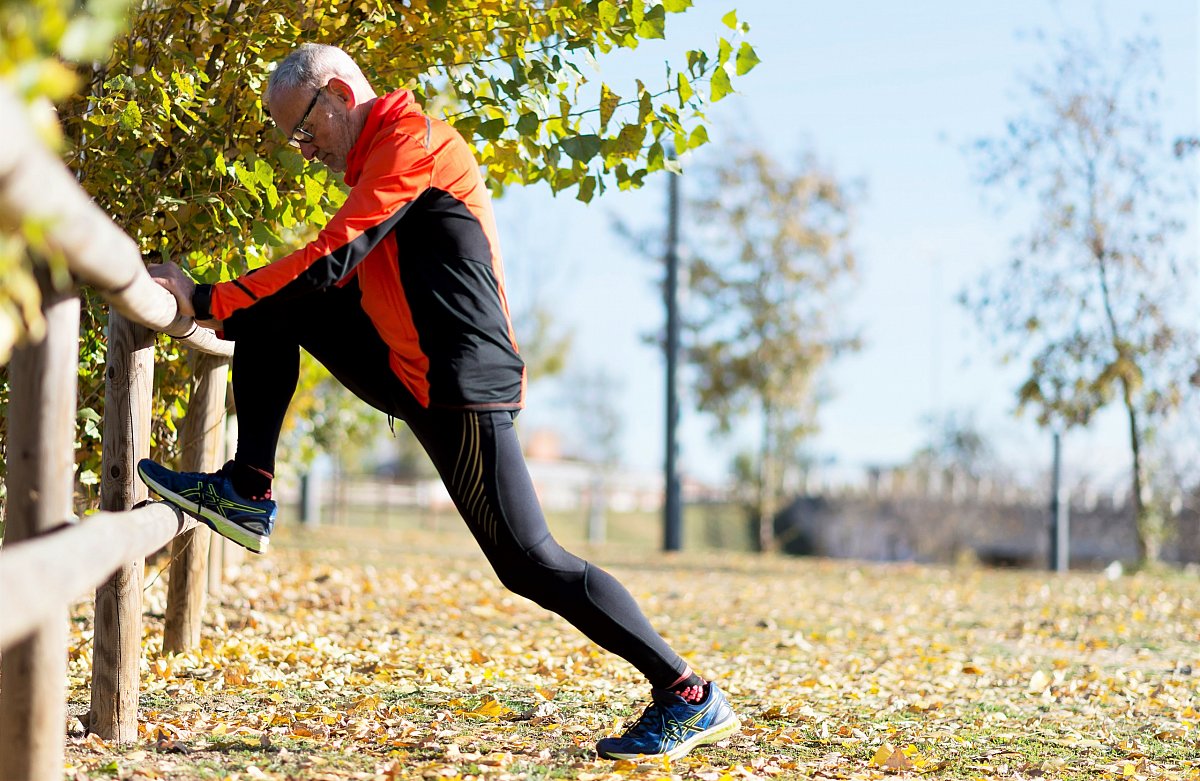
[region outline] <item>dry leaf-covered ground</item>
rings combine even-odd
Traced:
[[[95,738],[69,737],[67,778],[376,779],[676,779],[811,778],[1200,779],[1200,582],[1194,572],[1109,579],[1099,573],[1069,575],[694,554],[665,557],[606,549],[588,554],[628,584],[656,625],[699,671],[719,679],[745,723],[741,735],[672,763],[598,761],[592,744],[641,710],[647,691],[630,666],[598,650],[560,619],[503,590],[465,535],[330,528],[286,534],[268,556],[253,559],[219,604],[210,605],[202,649],[172,658],[161,654],[162,578],[147,587],[148,608],[141,702],[141,743],[114,749]],[[78,609],[70,671],[70,712],[86,711],[90,676],[90,611]]]

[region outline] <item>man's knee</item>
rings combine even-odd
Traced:
[[[502,584],[511,591],[532,600],[545,607],[552,608],[553,604],[564,598],[576,598],[578,591],[584,588],[587,565],[585,561],[563,549],[553,538],[548,536],[545,540],[529,549],[497,558],[494,562],[496,572]]]

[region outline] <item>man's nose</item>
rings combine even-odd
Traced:
[[[313,160],[316,156],[316,147],[314,144],[306,142],[300,142],[299,147],[303,157],[307,160]]]

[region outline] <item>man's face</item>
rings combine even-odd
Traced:
[[[355,141],[350,115],[350,109],[343,95],[350,89],[336,78],[316,93],[312,88],[284,90],[273,96],[270,112],[274,121],[285,135],[290,133],[299,140],[298,147],[305,158],[318,160],[333,171],[345,172],[348,154]],[[305,111],[312,106],[306,118]]]

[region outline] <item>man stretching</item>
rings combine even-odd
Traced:
[[[303,44],[276,66],[263,99],[272,118],[304,156],[342,174],[350,190],[346,201],[310,244],[241,278],[213,285],[195,284],[174,264],[150,267],[157,281],[175,295],[182,313],[220,331],[235,344],[232,378],[239,416],[237,456],[216,473],[177,473],[144,459],[138,474],[153,490],[229,539],[259,553],[266,549],[276,516],[271,486],[281,425],[297,384],[300,348],[309,352],[352,392],[372,406],[406,423],[426,450],[476,540],[505,587],[564,617],[594,642],[632,663],[652,685],[652,702],[623,736],[600,739],[596,749],[601,757],[683,756],[696,747],[734,734],[740,725],[719,687],[697,676],[650,624],[629,592],[610,574],[562,549],[548,530],[512,424],[524,401],[525,374],[508,313],[500,251],[489,194],[469,146],[450,125],[424,115],[406,89],[378,96],[351,57],[336,47]]]

